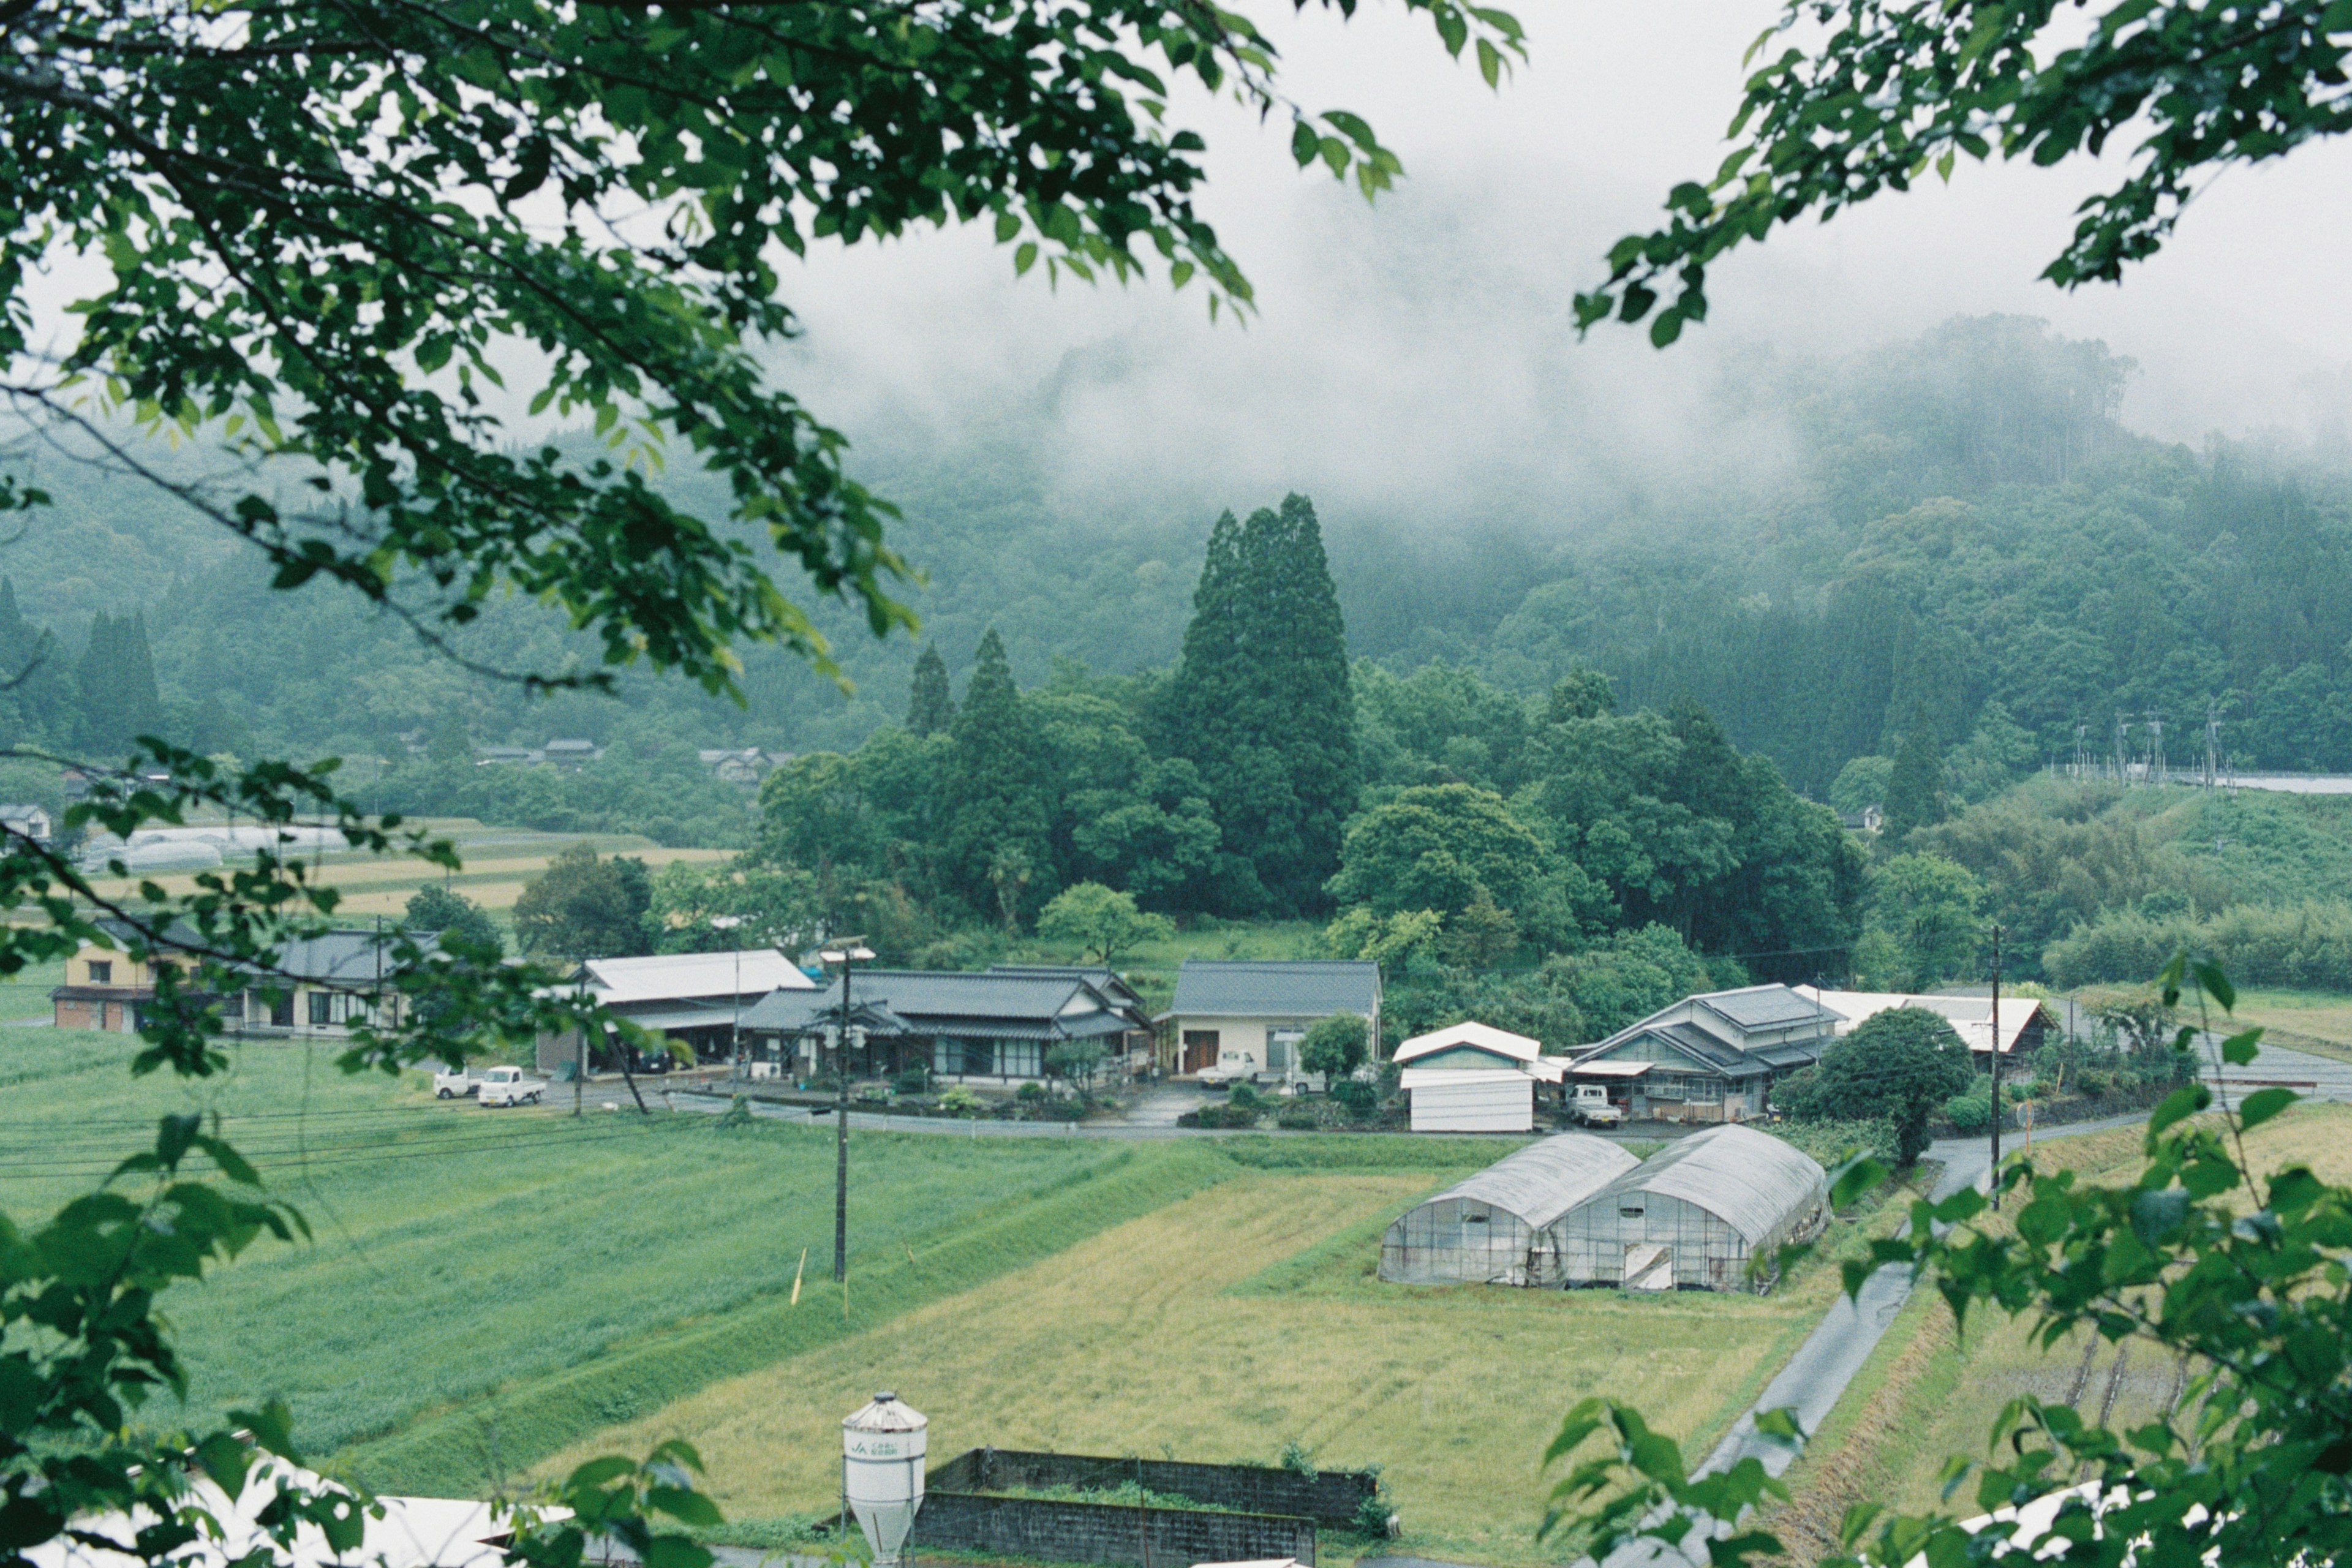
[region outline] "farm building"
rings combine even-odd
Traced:
[[[1476,1282],[1519,1285],[1562,1284],[1559,1257],[1545,1228],[1562,1215],[1636,1167],[1635,1159],[1617,1143],[1588,1134],[1569,1132],[1535,1142],[1409,1210],[1391,1225],[1383,1237],[1378,1275],[1384,1281],[1413,1283]]]
[[[1570,1073],[1580,1085],[1604,1085],[1610,1100],[1633,1118],[1715,1122],[1740,1121],[1766,1111],[1770,1085],[1789,1070],[1815,1064],[1834,1036],[1840,1015],[1783,984],[1767,984],[1688,996],[1612,1036],[1578,1056]]]
[[[1565,1060],[1542,1057],[1538,1040],[1473,1021],[1465,1021],[1404,1040],[1391,1058],[1402,1069],[1399,1086],[1410,1094],[1412,1129],[1417,1131],[1528,1131],[1534,1125],[1535,1084],[1559,1085],[1565,1074]]]
[[[1683,1138],[1554,1218],[1532,1251],[1557,1255],[1562,1278],[1568,1285],[1618,1285],[1643,1289],[1689,1288],[1728,1289],[1750,1286],[1750,1259],[1769,1257],[1781,1246],[1814,1235],[1827,1220],[1826,1178],[1822,1166],[1780,1139],[1739,1125],[1722,1125]]]

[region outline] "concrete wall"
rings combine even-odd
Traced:
[[[1378,1495],[1378,1477],[1369,1472],[1328,1470],[1308,1477],[1277,1467],[1085,1456],[988,1447],[969,1450],[927,1473],[927,1488],[952,1491],[1113,1487],[1137,1481],[1148,1490],[1255,1513],[1301,1516],[1338,1528],[1352,1528],[1364,1501]]]
[[[929,1489],[908,1544],[916,1551],[989,1552],[1044,1562],[1131,1564],[1136,1568],[1171,1568],[1179,1564],[1294,1558],[1303,1565],[1316,1563],[1317,1526],[1311,1519],[1278,1515],[1189,1510],[1052,1500]]]

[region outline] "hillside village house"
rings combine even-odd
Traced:
[[[647,1029],[691,1047],[698,1059],[718,1060],[731,1058],[740,1033],[737,1026],[761,999],[780,992],[816,993],[817,982],[773,947],[730,952],[607,958],[585,961],[570,977],[569,985],[585,991],[599,1005]],[[578,1061],[581,1045],[576,1029],[538,1039],[535,1058],[540,1070],[552,1071]]]
[[[251,1036],[341,1037],[356,1023],[397,1021],[402,1000],[385,979],[397,931],[339,930],[291,942],[279,952],[273,973],[254,972],[249,988],[215,999],[229,1032]],[[185,971],[191,963],[168,955],[149,963],[132,958],[131,928],[120,922],[101,921],[105,941],[86,941],[67,962],[66,982],[51,991],[55,1026],[129,1033],[137,1029],[143,1009],[154,999],[158,963]],[[415,939],[429,948],[430,937]]]
[[[1163,1072],[1190,1076],[1223,1060],[1229,1067],[1245,1059],[1253,1073],[1295,1082],[1301,1073],[1296,1054],[1307,1030],[1319,1019],[1344,1012],[1366,1018],[1371,1056],[1377,1058],[1382,993],[1379,964],[1369,961],[1219,961],[1186,959],[1181,968],[1171,1009],[1159,1019],[1159,1060]]]
[[[1108,1058],[1124,1067],[1148,1038],[1149,1024],[1131,989],[1108,971],[1076,966],[1003,966],[982,973],[858,969],[852,983],[848,1068],[853,1076],[883,1077],[926,1068],[940,1081],[1008,1088],[1050,1076],[1055,1047],[1069,1042],[1098,1042]],[[839,978],[820,992],[778,991],[746,1014],[743,1029],[755,1042],[756,1059],[804,1080],[828,1067],[843,1000]]]
[[[1789,1071],[1816,1063],[1843,1021],[1837,1013],[1786,985],[1768,984],[1685,997],[1611,1037],[1575,1058],[1570,1075],[1576,1083],[1601,1083],[1628,1116],[1685,1121],[1738,1121],[1765,1112],[1771,1083]]]
[[[0,804],[0,826],[39,844],[47,844],[54,833],[54,822],[47,809],[36,803]]]

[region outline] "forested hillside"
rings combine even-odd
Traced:
[[[2201,723],[2209,698],[2225,702],[2225,742],[2245,763],[2352,768],[2352,530],[2341,478],[2301,460],[2221,444],[2201,453],[2142,440],[2127,429],[2128,363],[2015,319],[1957,321],[1926,338],[1842,360],[1751,362],[1719,390],[1725,416],[1783,420],[1790,460],[1731,499],[1685,494],[1666,473],[1641,498],[1561,500],[1561,518],[1442,531],[1403,516],[1325,516],[1325,536],[1351,655],[1402,671],[1443,658],[1530,700],[1580,662],[1610,673],[1626,708],[1693,700],[1817,798],[1855,756],[1887,755],[1914,726],[2009,768],[2072,752],[2076,724],[2104,751],[2116,713],[2163,712],[2179,733]],[[1045,480],[1050,408],[1041,402],[944,448],[870,453],[868,477],[906,509],[898,542],[929,576],[908,591],[926,619],[921,636],[878,646],[838,605],[817,606],[856,694],[775,650],[751,650],[744,709],[623,674],[618,700],[573,694],[540,701],[428,653],[398,620],[324,591],[271,595],[249,563],[127,480],[53,470],[42,481],[73,499],[0,555],[24,620],[0,628],[18,667],[49,632],[45,679],[0,700],[16,733],[105,750],[126,731],[109,706],[139,683],[88,671],[93,629],[130,624],[152,652],[156,709],[168,729],[209,749],[397,753],[456,714],[475,744],[573,734],[635,743],[842,749],[903,711],[915,658],[935,646],[961,685],[987,625],[997,626],[1015,681],[1035,687],[1071,659],[1097,677],[1166,669],[1175,662],[1211,528],[1209,517],[1077,513]],[[505,603],[464,635],[463,651],[488,666],[546,668],[565,657],[568,633],[534,604]],[[97,662],[129,657],[116,636]]]

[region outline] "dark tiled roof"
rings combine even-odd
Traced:
[[[1726,1069],[1736,1069],[1748,1064],[1748,1053],[1694,1025],[1678,1023],[1654,1027],[1649,1032],[1670,1041],[1703,1061]]]
[[[1820,1061],[1822,1041],[1801,1041],[1757,1047],[1751,1054],[1759,1060],[1775,1068],[1781,1068],[1812,1065]]]
[[[1834,1021],[1836,1015],[1783,984],[1768,984],[1699,995],[1696,1000],[1744,1028],[1766,1027],[1817,1020]]]
[[[1215,961],[1186,959],[1181,968],[1170,1012],[1184,1016],[1319,1016],[1341,1011],[1369,1016],[1378,1007],[1381,989],[1379,964],[1367,961]]]
[[[743,1011],[740,1027],[753,1031],[795,1034],[820,1028],[838,1019],[840,996],[836,987],[831,994],[816,989],[779,989]],[[853,994],[852,1025],[877,1034],[893,1036],[909,1033],[904,1022],[883,1006]]]
[[[902,1033],[1015,1038],[1059,1038],[1118,1032],[1135,1026],[1134,1020],[1073,971],[965,972],[859,970],[851,990],[854,1016],[862,1021],[870,1008]],[[821,1026],[841,1004],[838,978],[822,990],[775,992],[745,1013],[746,1027],[789,1032]],[[1066,1014],[1073,1002],[1083,1001],[1093,1006]]]
[[[996,963],[986,972],[992,974],[1013,974],[1038,977],[1070,977],[1092,984],[1108,998],[1117,1002],[1135,1002],[1139,1000],[1137,993],[1122,975],[1108,967],[1097,965],[1032,965]]]

